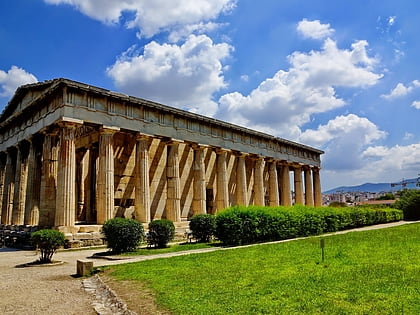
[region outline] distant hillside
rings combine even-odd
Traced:
[[[398,191],[402,189],[402,181],[395,183],[399,184],[391,188],[391,183],[366,183],[361,185],[353,186],[343,186],[339,187],[323,192],[325,194],[331,194],[339,192],[369,192],[374,193],[385,192]],[[407,179],[403,182],[410,182],[404,188],[411,189],[420,189],[416,185],[417,177],[412,179]]]

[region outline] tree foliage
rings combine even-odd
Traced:
[[[420,218],[420,190],[417,190],[414,189],[410,190],[404,190],[401,195],[399,200],[395,203],[395,207],[402,210],[404,214],[404,219],[407,220],[419,220]]]
[[[115,253],[121,253],[125,252],[134,251],[143,239],[144,235],[144,231],[143,226],[140,222],[132,219],[124,218],[117,217],[109,220],[104,223],[102,230],[105,235],[108,247]]]
[[[147,239],[148,244],[158,248],[162,248],[166,247],[168,243],[174,239],[175,233],[175,227],[172,221],[165,219],[155,220],[149,223],[149,229]]]
[[[63,233],[56,230],[47,229],[43,229],[35,232],[31,234],[31,240],[36,247],[41,251],[41,255],[38,261],[41,263],[52,263],[52,257],[59,247],[63,246],[65,242],[65,237]]]

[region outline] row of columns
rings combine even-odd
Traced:
[[[77,200],[76,177],[77,164],[75,140],[75,131],[79,124],[70,122],[62,122],[59,129],[45,133],[42,148],[42,152],[38,152],[36,139],[25,141],[7,151],[6,157],[0,158],[0,164],[1,222],[7,224],[23,224],[49,226],[74,226],[76,219]],[[294,172],[295,203],[313,206],[321,206],[321,189],[318,168],[303,167],[305,187],[302,186],[302,166],[290,166],[284,162],[256,157],[254,167],[254,204],[275,206],[292,204],[290,184],[290,167]],[[96,220],[99,225],[114,216],[114,150],[113,137],[119,128],[100,128],[99,133],[99,146],[96,185]],[[135,163],[135,218],[142,222],[151,222],[151,210],[149,168],[149,148],[153,138],[139,134],[136,138]],[[179,142],[167,140],[167,162],[166,169],[167,185],[166,218],[174,222],[181,221],[181,183],[179,165]],[[193,199],[192,208],[193,214],[206,213],[206,174],[204,150],[206,146],[191,144],[194,153],[193,170]],[[229,182],[227,168],[227,150],[216,148],[216,189],[215,204],[217,210],[229,207],[231,203],[229,199]],[[246,154],[236,154],[236,203],[247,206],[249,201],[247,181]],[[264,172],[268,162],[268,203],[266,201]]]

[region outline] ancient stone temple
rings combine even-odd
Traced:
[[[0,118],[0,196],[1,224],[36,225],[74,231],[77,226],[101,224],[114,216],[132,217],[142,222],[148,222],[154,219],[166,218],[175,222],[185,221],[195,214],[216,212],[231,205],[289,205],[293,203],[320,206],[321,202],[320,169],[320,150],[220,121],[142,99],[128,96],[66,79],[57,79],[20,87],[4,110]]]

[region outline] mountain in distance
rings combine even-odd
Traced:
[[[397,185],[391,186],[391,183],[366,183],[361,185],[353,186],[343,186],[339,187],[323,192],[325,194],[331,194],[339,192],[368,192],[372,193],[389,192],[393,192],[401,190],[405,188],[408,189],[420,189],[420,187],[416,187],[417,177],[412,179],[404,179],[403,181],[393,182]],[[403,182],[407,185],[404,187],[402,186]]]

